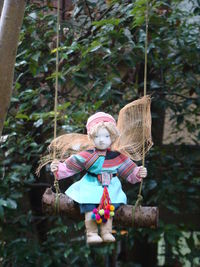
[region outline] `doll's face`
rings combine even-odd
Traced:
[[[96,133],[94,137],[93,141],[95,145],[95,147],[101,150],[105,150],[105,149],[109,148],[112,143],[111,139],[110,134],[106,128],[99,128]]]

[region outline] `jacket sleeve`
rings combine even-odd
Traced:
[[[136,182],[141,182],[141,178],[138,174],[140,167],[137,166],[131,159],[127,157],[126,159],[119,168],[117,173],[118,173],[119,178],[121,178],[125,179],[129,182],[133,184],[138,183]]]
[[[57,177],[58,180],[62,179],[67,178],[76,174],[84,170],[85,169],[85,165],[86,159],[79,154],[76,154],[71,156],[63,162],[60,162],[58,166]]]

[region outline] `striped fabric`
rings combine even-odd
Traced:
[[[99,158],[103,156],[104,160],[100,171],[97,174],[95,168],[95,172],[96,175],[103,173],[117,174],[118,178],[124,179],[133,184],[142,180],[138,175],[139,168],[131,159],[126,156],[122,154],[104,150],[105,151],[95,150],[89,150],[87,151],[83,151],[78,154],[73,155],[64,162],[59,164],[59,170],[58,175],[60,179],[71,176],[84,170],[88,170],[94,165],[95,165]],[[105,184],[109,184],[109,181],[104,181]],[[61,166],[64,164],[65,166]]]
[[[71,170],[75,173],[81,172],[83,169],[88,170],[96,161],[99,157],[100,156],[104,156],[104,158],[106,154],[106,150],[102,151],[101,151],[95,150],[97,151],[83,151],[78,154],[75,156],[72,155],[72,156],[65,161],[66,167]]]
[[[142,181],[138,175],[139,167],[127,157],[117,152],[111,151],[88,150],[78,153],[80,154],[73,155],[64,162],[60,162],[58,168],[58,179],[63,179],[74,175],[84,170],[88,172],[78,181],[72,184],[66,191],[66,195],[73,199],[75,201],[80,204],[98,204],[100,203],[104,188],[103,186],[107,186],[111,202],[111,203],[122,204],[127,204],[127,198],[125,194],[122,189],[121,183],[119,179],[125,179],[129,182],[133,184]],[[101,181],[100,183],[97,177],[101,175]]]
[[[85,168],[87,170],[94,164],[99,157],[98,153],[93,153],[91,157],[86,161]]]
[[[105,159],[103,166],[103,168],[109,168],[121,165],[122,163],[128,159],[128,157],[122,154],[120,154],[116,157],[111,159]]]
[[[71,170],[75,173],[81,172],[83,170],[87,170],[96,162],[100,155],[105,157],[106,153],[106,151],[101,151],[95,150],[97,151],[84,151],[79,153],[76,157],[72,156],[65,161],[66,167]],[[120,154],[114,158],[110,159],[105,159],[103,165],[103,169],[112,169],[112,167],[115,167],[120,166],[117,172],[118,172],[119,177],[126,179],[132,173],[136,166],[137,165],[126,156],[122,154]]]
[[[75,173],[77,173],[83,171],[85,168],[85,163],[83,161],[79,160],[79,157],[76,157],[72,156],[66,160],[65,163],[67,168],[71,170]]]
[[[128,177],[133,171],[136,166],[136,164],[127,157],[127,159],[125,161],[118,170],[118,173],[119,177],[123,177],[123,178],[127,179]]]

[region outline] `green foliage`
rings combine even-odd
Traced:
[[[43,171],[41,179],[34,176],[39,158],[46,150],[53,136],[55,69],[55,51],[56,17],[50,12],[51,4],[44,8],[28,4],[22,29],[16,62],[15,86],[8,115],[4,129],[4,140],[1,145],[1,157],[0,214],[1,225],[0,230],[0,262],[2,266],[50,266],[105,266],[117,248],[113,245],[97,248],[91,248],[85,245],[83,221],[77,224],[68,220],[65,221],[56,216],[46,216],[41,213],[40,199],[44,190],[38,186],[42,182],[52,185],[53,179],[47,169]],[[102,0],[93,0],[84,5],[84,1],[75,1],[74,9],[70,20],[62,22],[60,35],[59,95],[58,104],[58,133],[69,132],[85,132],[85,123],[89,115],[98,110],[104,110],[115,116],[124,105],[142,95],[143,85],[145,27],[144,20],[146,1],[110,1],[109,6]],[[149,1],[148,89],[153,96],[153,130],[157,124],[163,110],[172,109],[171,118],[174,122],[174,133],[179,133],[183,128],[187,128],[194,143],[199,143],[199,92],[199,50],[198,41],[199,25],[192,17],[192,12],[182,11],[176,1]],[[195,149],[182,145],[182,138],[167,146],[160,146],[155,138],[155,145],[146,161],[150,178],[145,180],[143,193],[146,205],[156,205],[173,215],[186,215],[188,210],[192,215],[197,212],[199,203],[199,174],[197,170],[199,158]],[[129,235],[124,239],[118,234],[116,239],[125,241],[127,251],[131,256],[135,241],[144,239],[149,243],[157,243],[162,235],[168,249],[166,255],[166,265],[175,258],[181,261],[182,257],[180,238],[194,226],[189,223],[179,222],[175,225],[163,218],[157,230],[137,230],[129,229]],[[199,251],[195,246],[195,241],[191,234],[186,239],[190,252],[183,257],[192,263]],[[135,202],[139,186],[131,187],[124,183],[130,204]],[[199,6],[194,6],[194,14]],[[68,27],[67,34],[63,29]],[[153,138],[159,136],[158,131]],[[188,119],[192,114],[193,120]]]

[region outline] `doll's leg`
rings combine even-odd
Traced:
[[[88,244],[100,243],[102,242],[102,238],[98,235],[98,227],[96,223],[96,221],[92,220],[91,216],[92,214],[92,212],[86,212],[85,215],[85,219],[86,235],[86,239]]]
[[[101,227],[101,236],[104,242],[115,242],[115,237],[111,234],[112,232],[112,224],[113,218],[109,218],[107,222],[106,223],[102,223],[100,227]]]

